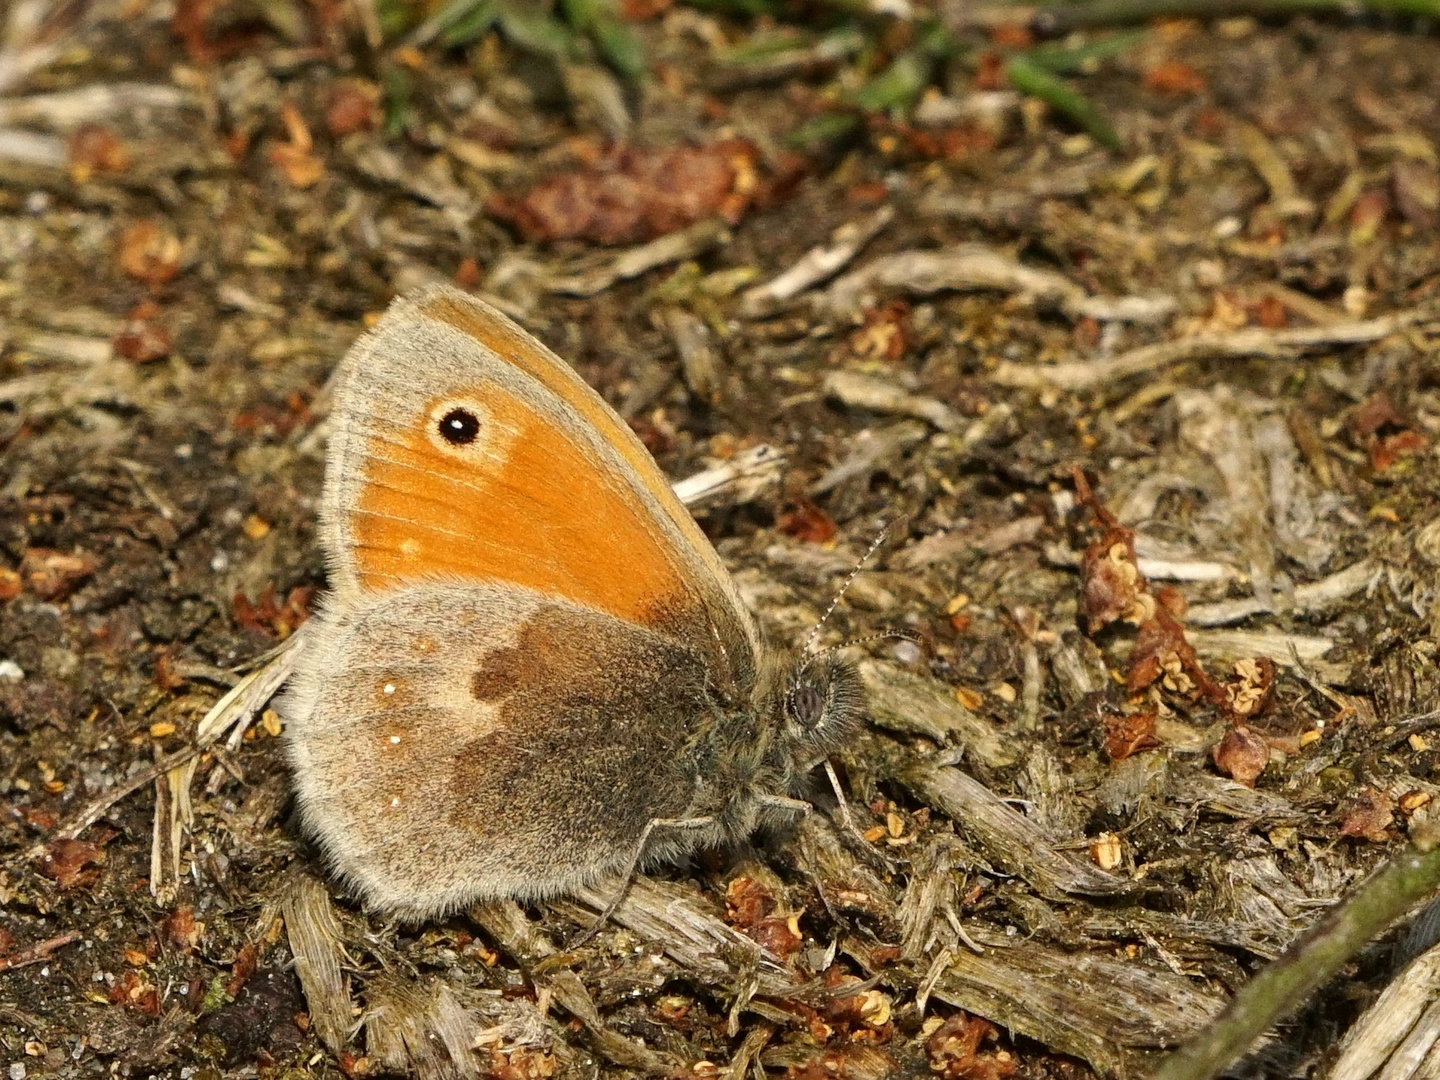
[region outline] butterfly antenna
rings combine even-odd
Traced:
[[[880,640],[905,640],[924,647],[925,642],[923,637],[915,632],[899,628],[887,628],[877,632],[841,642],[824,650],[825,654],[861,645]]]
[[[823,627],[831,616],[858,575],[881,545],[888,539],[890,524],[881,529],[848,575],[824,612],[807,637],[803,649],[804,655],[813,656],[815,651],[815,644]]]

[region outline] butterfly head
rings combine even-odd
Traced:
[[[833,652],[807,656],[798,661],[788,675],[781,703],[781,715],[785,736],[794,760],[811,766],[832,754],[847,742],[863,721],[865,705],[863,684],[856,667]]]

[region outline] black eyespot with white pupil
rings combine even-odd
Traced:
[[[811,685],[803,684],[793,688],[789,696],[788,705],[789,712],[793,720],[804,727],[811,728],[815,727],[823,717],[825,709],[825,699],[821,691]]]
[[[467,409],[457,407],[448,411],[438,422],[438,430],[441,437],[452,446],[462,446],[470,444],[477,438],[480,428],[480,421],[474,413]]]

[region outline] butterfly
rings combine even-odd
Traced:
[[[855,668],[832,652],[786,651],[768,643],[714,550],[630,427],[562,360],[496,309],[452,287],[435,285],[401,297],[349,351],[337,371],[320,522],[330,586],[282,706],[300,819],[339,878],[373,909],[410,922],[428,920],[485,900],[548,898],[704,847],[736,842],[770,819],[809,810],[794,796],[803,777],[849,738],[864,714],[864,693]]]

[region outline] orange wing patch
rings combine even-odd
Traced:
[[[443,412],[447,402],[431,402],[424,415],[367,440],[366,479],[351,515],[356,575],[362,588],[375,591],[426,578],[511,582],[646,625],[668,624],[694,605],[693,595],[667,551],[665,538],[649,523],[650,514],[632,491],[610,485],[584,452],[526,404],[492,386],[471,396],[481,414],[481,432],[472,457],[441,446],[431,434],[434,413]]]
[[[432,298],[422,309],[423,314],[458,329],[488,348],[504,361],[513,365],[546,387],[573,408],[603,436],[607,443],[623,456],[652,497],[691,544],[701,551],[708,549],[709,543],[692,517],[677,500],[668,482],[648,452],[629,428],[606,404],[589,393],[589,387],[568,367],[559,366],[541,351],[529,336],[487,315],[485,311],[442,295]]]

